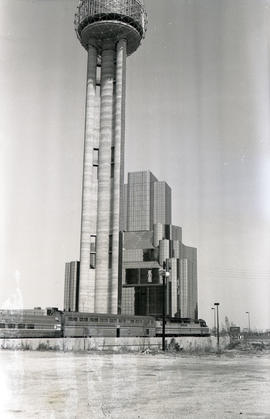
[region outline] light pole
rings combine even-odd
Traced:
[[[166,290],[166,280],[168,276],[169,278],[169,273],[167,267],[167,263],[165,262],[163,262],[162,278],[163,284],[163,302],[162,307],[163,305],[162,322],[162,350],[165,351],[165,333],[166,315],[166,311],[165,306],[166,306],[165,302]]]
[[[215,311],[215,307],[212,307],[211,310],[213,310],[213,316],[214,320],[213,327],[214,335],[216,335],[216,318]]]
[[[250,313],[248,310],[246,313],[248,316],[248,333],[250,334],[251,329],[250,328]]]
[[[214,303],[214,306],[216,306],[217,320],[217,324],[216,322],[217,326],[217,352],[219,352],[219,304],[221,303],[216,302],[218,303]]]

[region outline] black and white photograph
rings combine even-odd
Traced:
[[[0,326],[0,419],[196,419],[270,418],[270,24],[270,0],[0,0]]]

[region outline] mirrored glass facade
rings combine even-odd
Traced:
[[[163,291],[161,271],[163,261],[167,263],[170,275],[165,285],[165,311],[167,316],[196,319],[198,310],[197,297],[197,252],[195,248],[185,246],[182,242],[182,229],[171,224],[171,189],[165,182],[161,182],[149,171],[129,173],[124,195],[125,221],[125,230],[123,234],[122,279],[122,293],[121,308],[122,314],[151,315],[161,318],[163,307]]]

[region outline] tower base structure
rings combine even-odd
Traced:
[[[185,246],[182,240],[182,229],[172,224],[171,209],[171,189],[166,182],[160,181],[149,171],[129,173],[128,182],[124,188],[124,205],[123,230],[119,244],[120,256],[117,267],[122,270],[118,278],[118,300],[119,314],[127,316],[153,316],[160,319],[163,314],[163,297],[166,305],[165,314],[169,318],[198,320],[197,271],[197,252],[196,248]],[[164,262],[169,273],[164,288],[162,274]],[[91,269],[90,273],[96,271]]]

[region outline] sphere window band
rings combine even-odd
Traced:
[[[104,15],[115,14],[127,18],[129,17],[141,25],[144,30],[144,25],[146,14],[145,10],[141,1],[137,0],[81,0],[78,6],[78,12],[75,18],[75,24],[79,24],[87,15],[88,17],[95,16],[100,16],[101,20]]]
[[[75,16],[75,29],[78,37],[83,46],[87,49],[89,43],[97,47],[99,56],[102,48],[102,41],[115,39],[115,42],[125,37],[128,41],[128,55],[132,54],[140,44],[141,40],[145,35],[147,24],[147,16],[142,2],[138,0],[81,0],[78,7],[78,12]]]

